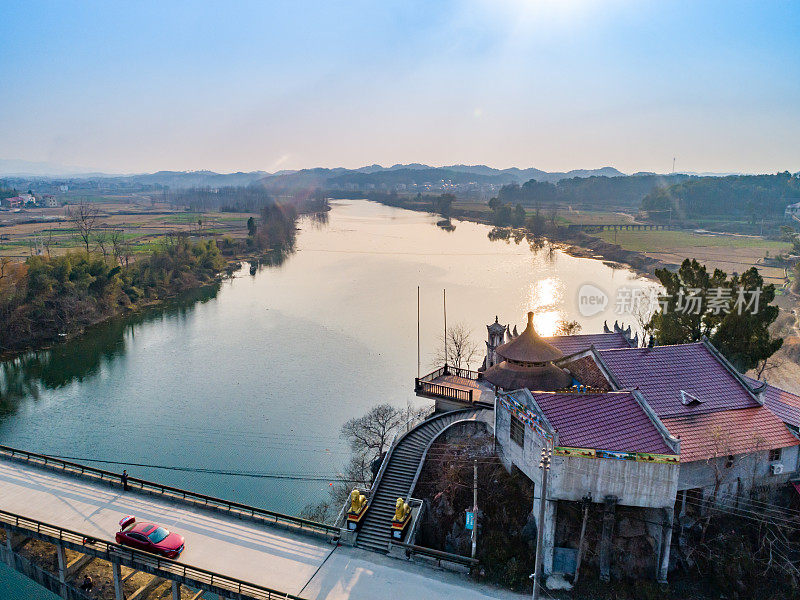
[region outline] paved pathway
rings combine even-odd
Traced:
[[[114,489],[24,464],[0,459],[0,509],[12,512],[110,541],[114,540],[120,518],[131,513],[141,520],[151,520],[179,533],[186,538],[186,549],[180,558],[182,562],[314,600],[436,599],[465,600],[484,598],[521,599],[523,596],[486,586],[475,585],[463,576],[383,556],[360,549],[334,546],[320,539],[232,518],[209,511],[181,506],[158,498]]]

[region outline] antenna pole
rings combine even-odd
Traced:
[[[417,289],[417,377],[420,378],[420,287],[418,284]]]
[[[444,345],[445,371],[447,371],[446,367],[447,367],[448,358],[447,349],[447,325],[446,302],[446,289],[443,289],[443,303],[444,325]]]

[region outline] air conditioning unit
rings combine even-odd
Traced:
[[[772,475],[778,475],[783,473],[784,469],[784,465],[780,463],[774,463],[770,465],[770,471]]]

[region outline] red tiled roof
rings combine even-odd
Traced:
[[[588,350],[592,345],[597,349],[606,349],[629,348],[630,346],[625,337],[621,333],[616,332],[612,333],[584,334],[574,335],[547,337],[543,339],[563,352],[567,356],[581,351]]]
[[[660,432],[631,392],[614,392],[593,394],[575,393],[532,393],[534,400],[558,434],[559,446],[663,454],[675,453],[665,442]],[[522,400],[523,395],[516,395],[517,400]]]
[[[673,436],[681,438],[680,459],[682,463],[722,456],[742,454],[762,450],[767,450],[798,445],[800,441],[792,435],[782,421],[766,407],[758,407],[698,414],[691,414],[661,420]]]
[[[560,362],[559,366],[566,369],[572,374],[573,378],[583,385],[591,387],[597,390],[603,390],[610,391],[613,389],[603,373],[597,365],[591,355],[587,355],[580,358],[570,360],[567,362]]]
[[[650,406],[660,418],[673,417],[742,408],[751,408],[761,406],[742,384],[702,342],[695,343],[647,348],[636,348],[601,350],[597,353],[621,388],[638,388]],[[682,390],[701,401],[687,405],[682,403]]]
[[[770,385],[766,385],[764,392],[764,404],[784,422],[796,427],[800,427],[800,396]],[[763,385],[760,381],[748,377],[747,379],[756,387]]]

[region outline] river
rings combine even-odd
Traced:
[[[546,246],[533,252],[526,243],[489,240],[487,226],[459,221],[452,232],[438,228],[432,215],[356,200],[334,202],[326,222],[309,218],[301,220],[296,252],[278,266],[261,266],[253,276],[246,264],[233,278],[175,304],[97,326],[79,339],[1,365],[0,379],[3,413],[0,417],[0,443],[47,454],[150,465],[252,473],[258,477],[191,472],[150,467],[128,467],[130,474],[295,515],[307,504],[321,500],[347,460],[348,450],[338,436],[340,425],[378,403],[419,403],[412,391],[417,368],[417,285],[421,288],[422,372],[430,370],[442,329],[442,290],[446,287],[448,323],[464,322],[482,349],[487,326],[498,314],[500,321],[524,326],[526,310],[534,310],[540,334],[552,334],[559,319],[579,319],[585,333],[602,331],[603,319],[615,320],[613,294],[617,288],[652,286],[626,269],[612,268],[595,259],[575,258]],[[577,292],[587,282],[613,296],[605,311],[588,318],[579,315]],[[119,472],[123,467],[115,464],[89,463]]]

